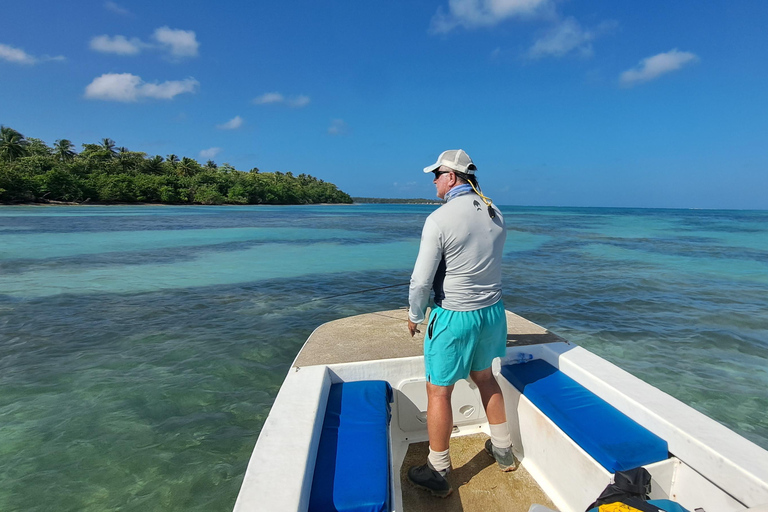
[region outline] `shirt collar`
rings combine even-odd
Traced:
[[[445,195],[445,201],[447,202],[456,197],[470,193],[474,192],[470,184],[463,184],[454,187],[448,191]]]

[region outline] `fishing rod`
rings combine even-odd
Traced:
[[[354,291],[340,294],[329,296],[315,298],[309,301],[310,302],[329,299],[351,295],[375,291],[392,288],[409,285],[411,283],[407,282],[393,285],[390,285]]]

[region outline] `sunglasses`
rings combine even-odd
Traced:
[[[454,171],[442,171],[437,170],[433,171],[433,173],[435,175],[435,179],[439,178],[442,174],[447,174]]]

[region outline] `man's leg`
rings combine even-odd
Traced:
[[[453,425],[451,402],[451,396],[454,386],[438,386],[427,382],[427,395],[428,399],[427,414],[427,427],[430,446],[427,464],[411,467],[408,472],[408,477],[411,482],[439,497],[445,497],[451,494],[452,489],[445,477],[449,471],[451,466],[449,449],[450,437]]]
[[[443,452],[449,449],[450,436],[453,428],[453,420],[451,402],[451,396],[455,385],[445,386],[440,386],[427,382],[427,395],[428,399],[427,414],[427,427],[430,446],[433,451],[438,452]]]
[[[489,423],[493,425],[506,422],[506,415],[502,393],[498,383],[492,373],[492,368],[490,367],[484,370],[471,372],[470,376],[473,382],[477,385],[480,392],[482,401]]]
[[[411,467],[408,472],[408,478],[414,484],[440,497],[446,497],[453,491],[446,477],[451,469],[449,445],[453,424],[451,397],[455,382],[470,368],[458,368],[452,354],[457,351],[456,345],[462,346],[462,339],[456,335],[453,329],[448,329],[449,325],[456,326],[455,317],[461,314],[436,307],[430,316],[429,327],[424,340],[424,357],[426,378],[427,406],[427,428],[430,446],[428,459],[425,465]],[[433,382],[452,383],[445,386],[433,384]]]
[[[503,396],[500,388],[492,373],[491,367],[484,370],[471,372],[470,376],[478,387],[489,424],[491,435],[491,439],[486,442],[486,451],[495,458],[500,468],[504,471],[513,471],[517,469],[519,463],[512,452],[512,444],[508,426],[506,420],[506,414]]]

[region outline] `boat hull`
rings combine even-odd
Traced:
[[[544,360],[652,433],[667,441],[671,458],[646,466],[653,478],[651,498],[668,498],[691,510],[734,512],[768,504],[768,452],[697,411],[594,354],[508,311],[509,330],[506,357],[494,362],[494,372],[502,388],[514,445],[523,467],[560,512],[583,512],[612,480],[612,475],[500,374],[500,365],[533,359]],[[394,310],[338,320],[319,327],[311,336],[289,370],[254,449],[234,511],[307,511],[325,405],[331,384],[363,380],[386,380],[394,390],[389,440],[391,466],[391,509],[399,512],[409,507],[403,500],[401,469],[410,445],[426,441],[426,388],[420,339],[412,339],[407,335],[406,310]],[[489,432],[478,392],[472,381],[459,381],[453,399],[455,437]],[[525,511],[533,502],[520,504]],[[480,476],[472,475],[473,484]]]

